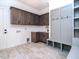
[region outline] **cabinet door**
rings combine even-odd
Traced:
[[[28,21],[26,21],[27,19],[27,12],[21,10],[20,13],[20,23],[21,21],[20,25],[24,25],[28,24]]]
[[[49,38],[49,34],[47,33],[43,33],[43,39],[44,37],[43,42],[46,43],[48,38]]]
[[[40,19],[39,15],[34,15],[34,21],[33,19],[34,25],[40,25]]]
[[[49,38],[49,34],[44,32],[39,32],[40,36],[40,42],[42,42],[46,43],[48,38]]]
[[[44,15],[41,15],[40,18],[40,25],[44,25]]]
[[[53,23],[52,26],[53,24],[52,29],[52,39],[56,42],[60,42],[61,43],[60,35],[61,37],[60,32],[60,19],[56,20],[55,20],[51,23]]]
[[[61,19],[68,18],[72,18],[73,16],[73,8],[72,4],[68,4],[70,5],[65,6],[61,8],[60,7]]]
[[[18,9],[18,13],[19,19],[17,16],[18,20],[18,24],[20,25],[24,25],[24,19],[25,21],[24,15],[25,17],[24,12],[25,11],[19,10]]]
[[[40,37],[41,37],[39,32],[32,32],[31,35],[32,42],[36,42],[34,43],[39,42],[40,42]]]
[[[25,12],[24,15],[24,25],[29,25],[30,23],[30,13],[29,12]]]
[[[60,42],[61,44],[60,33],[60,10],[58,9],[54,10],[52,12],[52,19],[51,17],[52,21],[52,29],[51,32],[52,30],[51,36],[52,34],[52,40],[56,42]]]
[[[72,5],[68,5],[62,8],[61,9],[61,18],[62,16],[61,21],[61,35],[62,43],[69,45],[71,45],[72,41],[72,23],[73,15],[73,11],[72,7],[73,9]]]
[[[21,20],[20,15],[21,17],[21,11],[20,10],[15,8],[11,8],[11,24],[21,24],[20,18]]]
[[[11,8],[11,24],[18,24],[18,20],[16,16],[18,16],[18,12],[15,8]]]
[[[31,35],[32,42],[37,42],[36,36],[36,32],[32,32]]]
[[[44,23],[45,25],[49,25],[49,13],[48,13],[44,15]]]
[[[26,15],[27,15],[26,18],[27,16],[26,21],[26,25],[30,25],[31,23],[31,13],[28,12]]]
[[[59,9],[52,10],[51,13],[51,18],[52,20],[56,20],[60,19],[60,9],[58,8]]]
[[[3,13],[7,10],[5,8],[1,8],[0,6],[0,49],[2,49],[7,48],[7,44],[6,35],[4,32],[4,25],[5,27],[4,22],[4,17],[5,13]]]
[[[49,13],[43,15],[41,15],[40,18],[40,25],[49,25]]]
[[[30,13],[29,18],[30,16],[29,21],[29,25],[33,25],[34,23],[33,19],[34,21],[34,14]]]
[[[33,23],[31,22],[33,18],[31,13],[25,11],[12,7],[11,8],[11,24],[24,25],[31,25]]]
[[[61,22],[61,35],[62,43],[69,45],[71,45],[72,41],[72,19],[70,18],[66,19],[62,19]]]

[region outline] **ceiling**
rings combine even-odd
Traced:
[[[43,8],[49,7],[49,3],[47,2],[50,0],[18,0],[28,5],[33,8],[40,10],[45,9]]]

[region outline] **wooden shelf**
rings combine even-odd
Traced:
[[[79,17],[74,17],[74,19],[79,19]]]
[[[78,9],[79,7],[79,5],[78,5],[74,7],[74,9]]]
[[[74,32],[74,38],[79,38],[79,0],[75,0],[74,3],[74,17],[75,15],[74,20],[74,30],[73,28]]]
[[[79,30],[79,27],[75,27],[74,29],[77,30],[75,29]]]

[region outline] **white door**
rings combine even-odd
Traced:
[[[61,35],[62,43],[64,44],[71,45],[72,39],[72,19],[62,19],[61,22]]]
[[[7,46],[7,41],[5,36],[7,35],[4,33],[4,8],[1,8],[0,6],[0,49],[6,48]]]
[[[61,18],[62,16],[61,21],[61,35],[62,43],[64,44],[71,45],[72,41],[72,14],[73,8],[72,10],[72,5],[67,5],[69,6],[66,6],[62,8],[61,9]]]
[[[61,44],[60,33],[60,9],[55,9],[57,10],[53,10],[52,13],[52,40],[56,42],[60,42]]]
[[[70,4],[65,6],[61,8],[60,7],[61,18],[72,18],[73,16],[73,6],[74,5]]]

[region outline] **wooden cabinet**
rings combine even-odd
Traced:
[[[34,20],[33,21],[34,25],[40,25],[40,19],[39,21],[40,17],[36,15],[34,15]]]
[[[49,37],[49,34],[44,32],[32,32],[31,35],[32,42],[36,42],[34,43],[39,42],[47,43],[46,42]]]
[[[42,32],[38,34],[40,34],[40,41],[44,43],[46,43],[48,38],[49,38],[49,37],[48,33]]]
[[[47,13],[45,14],[40,16],[40,25],[49,25],[49,13]]]
[[[18,9],[13,7],[11,7],[11,24],[22,25],[37,25],[38,24],[39,26],[39,15],[34,14],[29,12],[27,12],[23,10]]]
[[[39,41],[39,34],[36,32],[32,32],[31,34],[32,42],[36,42],[35,43]]]
[[[17,10],[19,9],[11,8],[11,23],[14,24],[19,24],[20,23],[19,19],[20,21],[20,11]],[[16,16],[17,16],[17,17],[16,18]]]
[[[32,14],[31,16],[30,23],[31,21],[31,25],[40,25],[39,18],[39,16],[35,14]]]
[[[20,25],[48,25],[49,23],[49,14],[48,13],[40,16],[41,15],[37,15],[23,10],[13,7],[11,7],[11,24]]]

